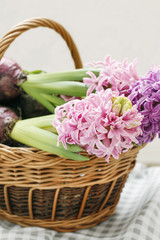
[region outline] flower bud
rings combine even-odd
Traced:
[[[128,98],[120,96],[120,97],[115,98],[117,97],[112,98],[112,100],[113,104],[112,109],[116,114],[116,115],[120,116],[124,114],[123,113],[129,109],[133,108],[132,107],[132,104]]]

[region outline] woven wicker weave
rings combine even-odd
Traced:
[[[37,226],[54,229],[55,230],[65,232],[91,227],[106,219],[114,213],[121,192],[129,173],[134,167],[137,155],[141,147],[134,147],[127,152],[122,154],[118,160],[111,158],[108,164],[104,158],[98,158],[94,156],[89,156],[91,160],[84,162],[80,162],[62,158],[34,148],[25,148],[11,147],[0,144],[0,218],[25,226]],[[42,18],[44,19],[30,19],[14,27],[9,33],[4,36],[0,42],[0,59],[2,57],[9,46],[14,40],[18,36],[26,30],[40,26],[52,28],[62,36],[66,42],[71,52],[76,68],[83,67],[79,56],[78,51],[72,39],[65,29],[59,24],[51,20]]]

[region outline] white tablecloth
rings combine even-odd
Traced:
[[[160,167],[154,167],[148,168],[138,162],[135,168],[130,175],[125,186],[121,195],[120,201],[117,207],[116,212],[112,217],[96,226],[89,229],[76,231],[71,233],[59,233],[55,231],[36,227],[29,228],[25,228],[18,225],[13,224],[6,221],[0,220],[0,240],[83,240],[144,240],[160,240]]]

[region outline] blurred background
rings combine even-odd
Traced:
[[[142,0],[136,0],[132,1],[124,0],[69,0],[20,0],[0,0],[1,9],[0,20],[0,38],[9,31],[11,27],[28,18],[37,17],[44,17],[53,19],[63,25],[69,32],[73,38],[77,46],[84,64],[93,61],[103,60],[105,56],[110,55],[115,59],[122,61],[126,56],[130,62],[137,57],[139,62],[137,68],[139,75],[144,75],[153,65],[160,65],[160,0],[154,0],[150,1]],[[17,38],[7,51],[5,55],[14,59],[26,70],[30,70],[41,69],[49,72],[73,69],[74,65],[68,49],[63,39],[56,33],[50,29],[44,28],[38,28],[29,31]],[[157,137],[153,142],[148,144],[140,153],[137,160],[143,162],[149,165],[160,165],[160,141]]]

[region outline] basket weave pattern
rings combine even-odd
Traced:
[[[65,232],[91,227],[106,219],[114,213],[117,204],[123,187],[130,172],[134,167],[137,155],[141,147],[134,147],[127,152],[122,154],[118,160],[111,158],[108,164],[104,158],[98,158],[94,156],[90,156],[91,161],[79,162],[62,158],[34,148],[25,148],[11,147],[0,144],[0,218],[25,226],[37,226],[54,229],[55,230]],[[12,42],[20,35],[24,32],[32,28],[41,27],[47,27],[53,29],[62,36],[68,46],[76,68],[82,68],[82,63],[77,48],[70,35],[60,24],[52,20],[43,18],[36,18],[22,22],[11,29],[0,41],[0,60]]]
[[[33,225],[54,229],[58,231],[72,231],[92,226],[108,218],[114,212],[120,196],[120,193],[129,173],[134,166],[136,157],[140,147],[136,147],[121,155],[118,160],[111,158],[108,164],[104,158],[98,158],[94,156],[90,156],[91,161],[79,162],[62,158],[34,148],[12,148],[4,145],[0,145],[0,153],[1,151],[0,164],[0,217],[26,226]]]

